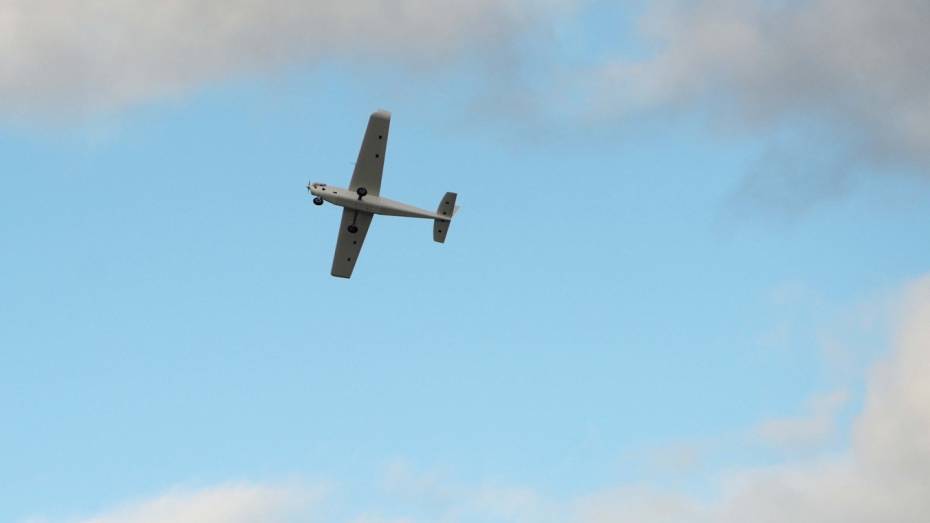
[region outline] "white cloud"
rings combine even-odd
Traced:
[[[614,111],[679,108],[714,113],[717,122],[770,133],[773,146],[740,191],[756,198],[772,192],[780,204],[803,208],[818,198],[845,193],[861,166],[917,169],[930,175],[930,67],[930,4],[924,0],[796,0],[772,2],[761,0],[661,0],[653,2],[641,22],[642,35],[657,46],[654,54],[643,60],[616,60],[601,71],[605,110]],[[806,129],[798,139],[798,129]]]
[[[461,485],[438,473],[421,471],[404,462],[394,462],[387,469],[383,486],[390,495],[412,501],[415,505],[432,507],[429,521],[454,522],[479,520],[543,522],[558,521],[554,513],[557,508],[555,504],[547,500],[532,488],[491,483],[476,485]]]
[[[378,516],[364,515],[352,520],[351,523],[414,523],[414,520],[407,518],[393,519],[395,518],[386,518]]]
[[[865,410],[856,427],[856,448],[862,462],[884,476],[893,476],[897,483],[907,483],[911,481],[925,489],[927,503],[930,508],[930,412],[930,302],[930,278],[925,278],[911,290],[904,305],[908,312],[896,339],[898,350],[892,359],[874,370]]]
[[[204,84],[237,75],[292,66],[312,66],[324,62],[360,61],[376,65],[385,62],[420,67],[440,66],[467,54],[479,56],[505,49],[514,37],[563,1],[497,0],[159,0],[6,0],[0,4],[0,113],[25,115],[52,110],[81,111],[115,108],[188,91]]]
[[[844,452],[810,457],[806,454],[781,465],[733,470],[724,474],[717,499],[699,499],[638,484],[609,488],[566,500],[557,500],[532,490],[486,485],[469,488],[454,485],[433,474],[414,474],[404,468],[392,470],[390,484],[412,496],[436,502],[428,521],[466,522],[471,521],[606,523],[628,522],[645,523],[781,523],[787,521],[810,523],[924,523],[930,519],[930,380],[930,277],[912,285],[903,301],[892,356],[877,367],[868,379],[866,404],[854,423],[851,448]],[[760,432],[777,444],[807,443],[822,437],[833,421],[822,421],[847,402],[844,392],[817,397],[810,404],[810,416],[762,425]]]
[[[702,446],[692,442],[677,442],[656,447],[648,455],[649,464],[654,472],[663,475],[682,475],[697,470],[701,465],[705,451]]]
[[[605,523],[609,522],[650,523],[698,523],[707,521],[691,501],[685,497],[643,488],[622,487],[609,489],[579,498],[572,505],[566,520],[575,523]]]
[[[787,521],[810,523],[924,523],[930,519],[930,372],[930,276],[912,285],[901,302],[892,354],[868,376],[865,406],[854,422],[850,448],[840,453],[798,458],[781,465],[732,470],[723,476],[719,496],[700,500],[681,493],[638,485],[623,485],[569,498],[547,495],[532,488],[496,484],[460,485],[438,474],[418,472],[401,462],[390,466],[384,485],[396,509],[389,515],[349,509],[344,521],[406,523],[425,522],[460,523],[479,521],[534,523],[684,523],[781,523]],[[321,496],[314,490],[247,485],[233,485],[198,491],[176,491],[152,500],[128,505],[76,523],[290,523],[313,521],[310,512]],[[811,413],[830,412],[846,401],[842,394],[826,396],[812,403]],[[788,422],[772,432],[776,441],[811,435]],[[403,506],[415,507],[416,514],[404,513]]]
[[[245,484],[231,484],[200,490],[177,489],[155,498],[128,504],[91,517],[76,520],[76,523],[286,523],[307,522],[312,508],[321,498],[321,490],[295,487],[281,487]]]
[[[677,520],[735,523],[743,521],[767,522],[802,521],[806,523],[875,522],[917,523],[930,520],[930,431],[930,389],[926,377],[930,371],[930,278],[915,283],[907,293],[892,357],[877,368],[869,380],[866,407],[856,420],[853,435],[854,443],[848,453],[733,473],[726,482],[725,497],[717,504],[703,506],[696,503],[674,505],[692,517]],[[624,506],[611,508],[613,499],[608,499],[594,505],[602,511],[600,517],[582,520],[594,523],[623,520],[619,517]],[[666,521],[657,516],[638,520],[649,522]],[[824,400],[825,405],[840,403],[840,398]]]
[[[828,394],[818,395],[811,399],[808,406],[808,412],[801,416],[795,417],[788,417],[766,420],[759,424],[753,431],[757,438],[763,443],[788,450],[802,450],[815,447],[826,442],[834,435],[837,428],[836,418],[842,408],[847,404],[849,398],[848,391],[840,390]]]

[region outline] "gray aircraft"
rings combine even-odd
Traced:
[[[343,211],[331,273],[335,277],[350,278],[370,225],[375,214],[429,219],[434,220],[433,241],[444,244],[452,218],[459,208],[455,205],[457,193],[446,193],[440,202],[435,213],[402,203],[380,197],[381,182],[391,116],[389,112],[379,111],[371,115],[351,180],[348,188],[340,188],[321,183],[309,183],[307,188],[314,197],[312,202],[318,206],[328,202],[343,207]]]

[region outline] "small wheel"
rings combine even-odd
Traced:
[[[349,225],[347,229],[349,233],[354,234],[358,232],[358,227],[354,225]]]
[[[316,197],[313,199],[313,203],[318,206],[322,205],[324,202],[324,200],[320,197]]]
[[[364,197],[368,193],[367,189],[363,187],[359,187],[356,191],[359,196],[360,197]]]

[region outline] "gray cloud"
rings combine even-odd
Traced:
[[[616,60],[600,71],[602,109],[613,113],[649,109],[699,110],[716,116],[715,121],[733,130],[792,135],[787,149],[776,144],[741,190],[754,196],[774,191],[776,199],[803,209],[807,202],[788,202],[794,197],[818,199],[842,194],[859,169],[917,170],[930,175],[930,55],[930,4],[923,0],[793,0],[774,2],[758,0],[664,0],[654,3],[639,23],[644,38],[655,46],[653,55],[641,60]],[[794,187],[788,196],[778,192],[785,183]],[[785,182],[773,181],[783,171]],[[793,155],[797,160],[778,161]]]
[[[206,83],[256,71],[274,70],[289,66],[312,66],[325,61],[402,64],[414,68],[436,67],[467,54],[479,56],[507,48],[513,38],[563,2],[548,0],[541,3],[524,0],[480,0],[435,2],[427,0],[209,0],[94,0],[7,0],[0,4],[0,113],[28,115],[48,110],[85,111],[116,108],[189,91]]]

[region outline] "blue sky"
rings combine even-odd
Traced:
[[[730,504],[730,479],[789,466],[807,473],[824,459],[858,463],[877,403],[925,406],[915,381],[895,382],[898,395],[876,393],[873,363],[903,353],[919,359],[928,340],[911,331],[924,319],[927,214],[926,149],[890,109],[884,121],[850,111],[790,68],[782,71],[806,101],[800,107],[748,88],[756,71],[701,38],[657,44],[640,26],[676,4],[559,4],[526,18],[527,3],[486,1],[457,14],[495,20],[493,38],[410,1],[411,26],[386,35],[396,48],[342,44],[337,31],[319,42],[284,37],[267,64],[237,63],[235,37],[208,53],[164,51],[177,60],[222,62],[205,78],[171,69],[142,45],[129,56],[145,65],[152,90],[118,91],[140,72],[88,55],[73,96],[44,70],[54,59],[18,41],[26,67],[5,61],[0,147],[5,182],[0,209],[0,522],[219,521],[592,521],[662,521],[655,506],[713,506],[709,521],[732,521],[745,505],[787,515],[747,494]],[[429,223],[377,216],[351,281],[328,276],[340,211],[311,205],[304,188],[308,180],[347,185],[368,114],[379,107],[394,112],[382,194],[429,209],[445,191],[457,191],[462,208],[444,245],[434,244]],[[75,38],[16,1],[9,9],[52,47]],[[849,101],[883,100],[885,87],[846,83],[837,69],[830,75]],[[712,72],[699,81],[663,83],[692,68],[675,53],[683,45]],[[433,16],[451,27],[436,42],[407,35]],[[754,49],[784,68],[776,35],[759,32]],[[726,2],[705,0],[693,30],[726,9]],[[831,501],[832,475],[803,492]],[[912,515],[926,514],[927,506],[909,498],[893,505]],[[820,0],[794,14],[799,21],[832,3]],[[209,30],[184,40],[196,51],[210,39]],[[725,22],[753,28],[753,16],[726,15]],[[889,147],[879,138],[895,131],[908,146]],[[165,11],[193,17],[178,0]],[[313,23],[327,11],[296,10]],[[81,7],[63,1],[56,16]],[[905,13],[913,4],[902,0],[891,7]],[[689,511],[669,521],[698,521]]]

